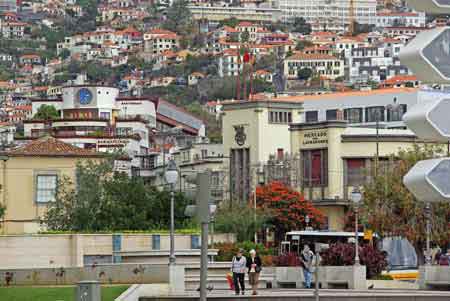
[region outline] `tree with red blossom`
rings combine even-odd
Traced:
[[[259,186],[256,190],[257,204],[259,208],[270,211],[270,217],[269,221],[275,228],[275,232],[277,241],[281,240],[284,234],[289,231],[296,230],[301,230],[306,228],[306,226],[311,226],[315,229],[319,229],[324,222],[324,216],[321,211],[314,207],[312,203],[305,200],[301,194],[293,189],[279,182],[273,182],[264,186]],[[309,225],[306,225],[305,217],[309,215]]]

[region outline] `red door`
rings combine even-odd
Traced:
[[[311,165],[312,169],[311,174],[311,181],[313,186],[316,186],[321,184],[322,172],[322,155],[321,151],[313,151],[311,155],[312,164]]]

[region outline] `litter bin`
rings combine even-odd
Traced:
[[[101,288],[100,283],[101,282],[93,280],[95,281],[82,281],[78,282],[76,292],[76,301],[101,301]]]

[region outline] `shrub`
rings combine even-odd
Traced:
[[[384,275],[378,275],[372,278],[374,280],[394,280],[391,275],[386,274]]]
[[[258,255],[262,258],[265,256],[273,255],[273,249],[267,248],[262,244],[256,244],[249,241],[238,243],[217,243],[214,247],[219,250],[218,252],[218,256],[216,256],[216,261],[231,261],[236,254],[239,249],[244,249],[244,256],[249,257],[249,251],[252,249],[256,250]]]
[[[277,257],[272,255],[265,255],[261,256],[261,259],[263,267],[270,267],[275,266]]]
[[[295,253],[289,253],[287,254],[278,256],[275,262],[276,266],[283,267],[296,267],[301,266],[300,260],[299,256]]]
[[[330,248],[322,252],[321,253],[321,265],[336,266],[349,266],[354,264],[355,252],[355,248],[354,244],[337,243],[330,246]],[[371,279],[381,274],[381,273],[387,266],[387,262],[385,253],[369,245],[359,246],[359,255],[361,264],[366,266],[367,270],[367,278]]]

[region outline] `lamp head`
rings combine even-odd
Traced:
[[[165,175],[165,179],[168,184],[173,185],[178,181],[178,172],[176,164],[174,160],[172,158],[168,163],[167,170],[166,168]]]
[[[362,194],[358,188],[354,188],[351,194],[351,199],[353,203],[357,204],[361,201],[362,197]]]

